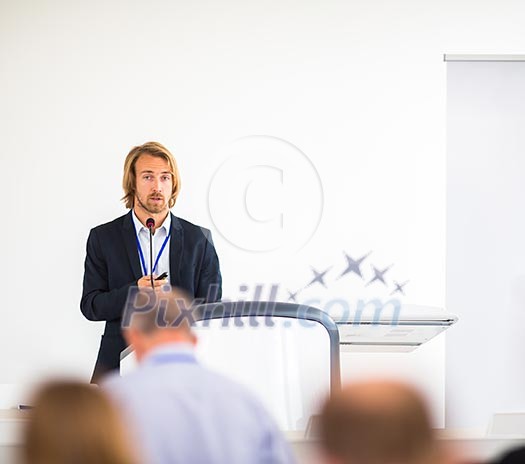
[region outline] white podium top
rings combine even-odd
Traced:
[[[458,318],[454,315],[447,312],[441,308],[417,305],[388,305],[382,306],[369,303],[366,307],[351,311],[347,314],[330,314],[339,327],[341,351],[376,352],[407,352],[412,351],[441,333],[457,322]]]

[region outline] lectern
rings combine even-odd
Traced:
[[[282,430],[305,430],[311,416],[317,413],[327,395],[340,387],[341,378],[340,365],[340,351],[410,351],[440,333],[456,321],[456,317],[437,310],[430,311],[420,307],[404,307],[397,313],[379,313],[372,309],[338,319],[316,308],[304,305],[276,302],[240,302],[213,303],[197,306],[191,314],[194,330],[198,335],[197,356],[202,364],[219,371],[245,385],[255,393],[274,416]],[[121,353],[121,372],[124,376],[135,364],[131,346]]]

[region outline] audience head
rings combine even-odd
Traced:
[[[428,412],[422,399],[416,391],[406,385],[390,381],[371,381],[349,385],[333,395],[325,404],[322,411],[320,424],[322,446],[328,462],[336,464],[387,464],[397,463],[410,464],[434,462],[437,452]]]
[[[30,413],[30,419],[26,428],[22,459],[23,464],[132,464],[136,462],[132,456],[129,441],[120,418],[113,405],[97,387],[70,381],[48,383],[37,391],[33,401],[34,408]]]
[[[502,455],[502,456],[493,462],[496,464],[520,464],[525,462],[525,447],[520,447],[511,450]]]
[[[183,291],[178,289],[167,292],[153,290],[149,288],[142,288],[134,287],[129,294],[122,321],[123,334],[128,344],[133,345],[136,357],[139,361],[153,349],[161,345],[175,343],[185,343],[196,344],[196,338],[191,329],[192,319],[192,305],[189,296]]]

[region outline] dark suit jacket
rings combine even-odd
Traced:
[[[129,213],[112,221],[92,229],[88,238],[82,298],[80,303],[81,311],[87,319],[94,321],[106,321],[92,381],[96,382],[102,375],[111,370],[118,369],[120,361],[120,353],[126,346],[121,330],[121,317],[125,304],[129,288],[135,285],[142,275],[131,211]],[[169,278],[171,285],[184,289],[193,297],[203,299],[207,302],[218,301],[221,297],[221,277],[218,258],[213,245],[210,231],[179,218],[170,213],[171,217],[170,262]]]

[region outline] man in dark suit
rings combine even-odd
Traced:
[[[119,367],[120,353],[126,346],[120,327],[122,314],[130,286],[143,287],[152,286],[152,279],[167,272],[167,277],[153,281],[153,285],[157,290],[168,284],[184,289],[193,297],[208,302],[218,301],[221,297],[221,277],[218,259],[209,231],[173,215],[170,210],[174,205],[180,190],[180,178],[175,159],[165,147],[156,142],[148,142],[131,150],[125,161],[123,183],[125,205],[131,210],[125,215],[91,230],[87,244],[81,311],[87,319],[94,321],[107,321],[91,382],[97,383],[101,376]],[[154,220],[153,233],[153,269],[149,270],[150,264],[149,231],[145,224],[150,217]]]

